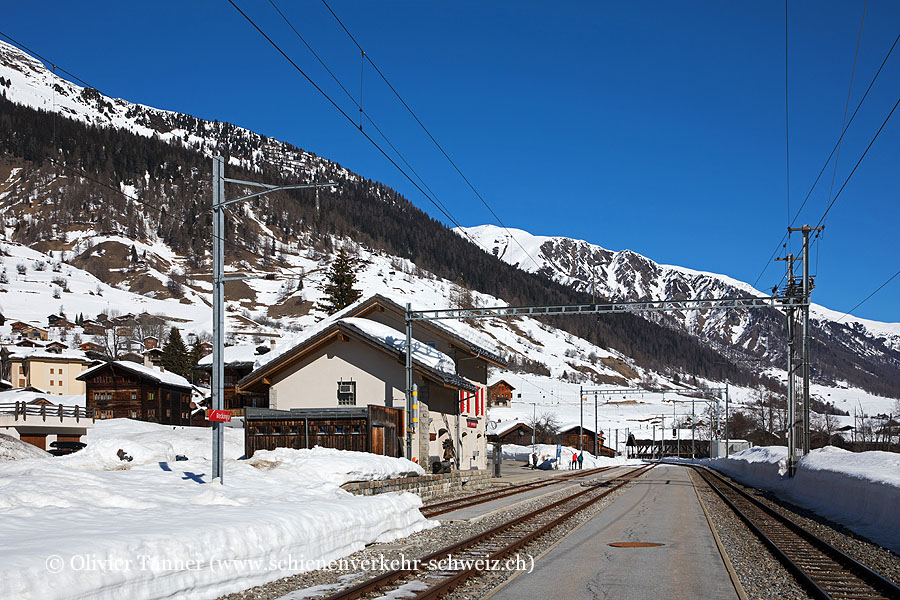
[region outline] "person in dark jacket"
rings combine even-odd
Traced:
[[[583,467],[583,452],[579,454],[577,459],[578,461],[578,469],[582,469]]]

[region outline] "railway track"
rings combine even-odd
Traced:
[[[586,509],[591,505],[653,468],[656,465],[644,465],[607,481],[601,486],[589,486],[575,494],[536,509],[484,532],[430,554],[410,563],[408,567],[387,572],[329,596],[326,600],[353,600],[368,595],[384,596],[403,588],[404,598],[410,597],[416,600],[436,599],[448,593],[466,581],[484,571],[492,570],[510,555]]]
[[[808,592],[812,597],[822,599],[851,599],[855,600],[900,599],[900,587],[813,534],[786,516],[773,509],[709,469],[697,467],[697,471],[704,480],[737,515],[760,539]]]
[[[525,483],[487,491],[463,497],[426,505],[419,511],[428,518],[502,498],[526,492],[582,477],[589,477],[617,467],[609,466],[600,468],[585,470],[546,479],[541,481]]]

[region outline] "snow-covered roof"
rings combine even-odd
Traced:
[[[392,352],[405,352],[406,346],[405,335],[389,326],[364,318],[341,317],[348,311],[344,310],[338,312],[309,329],[301,336],[262,357],[270,359],[256,365],[253,372],[245,377],[242,381],[255,379],[260,371],[272,368],[289,353],[302,348],[319,336],[334,328],[342,327],[363,337]],[[477,389],[475,385],[455,373],[455,363],[449,356],[422,342],[414,339],[412,347],[412,356],[414,365],[426,369],[441,380],[466,390],[473,391]]]
[[[224,363],[226,366],[249,365],[253,365],[262,360],[266,360],[273,351],[260,354],[256,351],[260,344],[242,344],[224,347]],[[213,359],[212,354],[208,354],[198,361],[198,368],[211,367]]]
[[[85,407],[85,394],[64,395],[60,395],[42,392],[31,389],[17,388],[3,391],[0,391],[0,404],[5,404],[17,402],[22,402],[29,403],[39,399],[45,399],[54,403],[69,406],[78,406]]]
[[[487,340],[473,328],[461,322],[441,321],[422,321],[432,327],[441,331],[447,335],[466,345],[475,353],[501,365],[506,365],[506,361],[500,355],[493,343]],[[344,311],[343,314],[351,314],[359,307],[373,300],[377,301],[383,304],[392,305],[397,309],[405,311],[405,304],[409,299],[408,297],[394,296],[388,293],[379,293],[358,302]],[[412,302],[409,307],[414,311],[430,309]]]
[[[386,325],[364,318],[344,318],[339,321],[354,328],[399,352],[406,352],[406,339],[405,335]],[[412,340],[412,352],[413,360],[439,371],[452,374],[456,373],[456,365],[451,357],[422,342]]]
[[[49,352],[42,348],[27,349],[17,348],[14,352],[10,354],[10,359],[14,360],[37,359],[81,361],[80,362],[87,363],[91,362],[86,356],[84,352],[77,350],[72,350],[61,352]]]
[[[191,388],[190,382],[185,378],[175,373],[161,370],[130,361],[117,360],[110,363],[106,362],[102,363],[90,368],[79,375],[76,379],[80,380],[84,380],[94,373],[110,364],[112,364],[123,369],[131,371],[141,376],[163,384],[189,389]]]
[[[528,424],[523,421],[512,419],[514,420],[503,421],[499,422],[493,430],[489,430],[488,434],[499,436],[504,434],[513,429],[520,424],[530,428]]]

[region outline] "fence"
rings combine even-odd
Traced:
[[[78,406],[70,406],[47,404],[32,404],[22,401],[11,403],[0,403],[0,415],[12,415],[16,421],[26,422],[29,417],[39,417],[43,422],[50,418],[58,418],[61,423],[66,418],[74,418],[77,422],[83,419],[89,419],[93,422],[96,418],[96,410],[92,408],[86,408]]]

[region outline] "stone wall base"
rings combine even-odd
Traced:
[[[447,474],[429,475],[373,481],[346,483],[341,487],[356,495],[373,495],[388,492],[406,491],[419,495],[423,501],[438,497],[463,491],[475,491],[491,487],[491,472],[486,470],[467,470],[465,471],[456,471]]]

